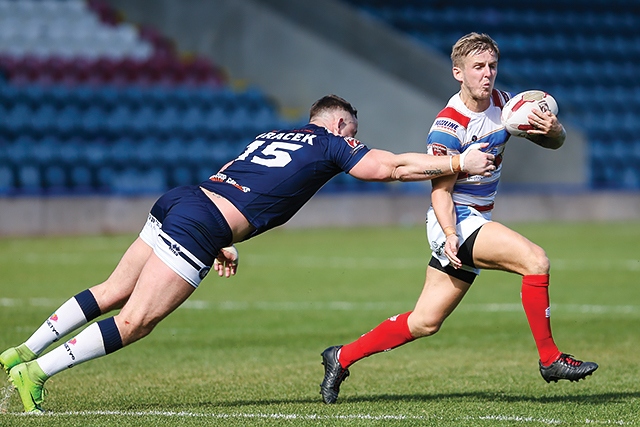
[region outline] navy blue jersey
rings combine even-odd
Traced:
[[[251,237],[285,223],[326,183],[333,177],[342,171],[349,172],[370,149],[354,138],[336,136],[323,127],[309,124],[300,129],[273,131],[258,135],[229,166],[199,185],[226,198],[235,205],[256,229]]]

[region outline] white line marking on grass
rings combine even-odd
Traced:
[[[142,417],[193,418],[232,419],[264,419],[318,421],[347,420],[382,421],[390,420],[411,421],[441,420],[446,421],[505,421],[526,424],[560,425],[567,423],[577,425],[573,422],[555,419],[502,415],[489,415],[473,417],[472,416],[448,418],[440,416],[383,415],[358,414],[338,415],[296,414],[274,413],[199,413],[182,411],[178,412],[170,411],[67,411],[63,412],[47,412],[40,414],[17,413],[13,412],[5,415],[47,417],[65,417],[76,416],[80,417],[95,416]],[[618,420],[594,420],[586,419],[584,425],[615,425],[630,426],[637,423]]]
[[[130,417],[135,416],[144,417],[148,416],[171,417],[194,418],[237,419],[271,419],[302,420],[338,420],[342,419],[359,420],[371,420],[375,421],[390,420],[423,420],[432,419],[435,417],[421,416],[389,415],[374,415],[364,414],[342,415],[291,414],[275,413],[231,413],[227,414],[205,413],[162,411],[67,411],[65,412],[46,412],[38,414],[20,413],[8,413],[8,415],[25,416],[43,416],[53,417],[76,416],[92,416],[101,415]]]
[[[550,425],[561,424],[565,423],[561,420],[549,419],[545,419],[529,417],[511,416],[497,415],[492,415],[488,416],[480,416],[476,418],[480,420],[497,421],[513,421],[527,423],[540,423]],[[474,417],[465,418],[465,419],[474,420]]]

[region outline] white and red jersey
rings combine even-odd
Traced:
[[[494,89],[492,94],[490,107],[484,111],[479,113],[469,110],[464,104],[459,93],[451,97],[445,108],[438,114],[429,132],[427,140],[427,153],[434,155],[452,155],[462,153],[472,145],[478,143],[489,143],[488,147],[482,150],[494,154],[496,169],[489,177],[475,175],[471,176],[465,173],[460,173],[453,189],[452,198],[457,207],[471,206],[481,211],[490,211],[493,206],[502,167],[502,155],[510,135],[505,129],[500,120],[502,108],[512,94]]]

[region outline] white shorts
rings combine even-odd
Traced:
[[[461,205],[455,205],[457,220],[456,229],[461,244],[471,235],[484,224],[491,221],[491,210],[483,213],[472,207]],[[444,252],[444,246],[446,241],[446,237],[441,227],[436,218],[434,210],[431,206],[427,213],[427,221],[426,225],[427,235],[433,257],[437,259],[443,267],[448,265],[449,261]],[[475,273],[476,275],[480,273],[480,269],[463,265],[461,269]]]
[[[208,273],[209,268],[185,248],[161,230],[161,223],[155,218],[150,213],[148,219],[140,234],[141,239],[151,247],[156,255],[168,266],[176,273],[196,289],[204,277]]]
[[[176,273],[194,287],[198,287],[201,282],[210,270],[221,248],[228,246],[232,243],[232,232],[224,217],[216,206],[198,186],[185,186],[172,189],[160,197],[152,207],[147,220],[140,234],[140,238],[153,249],[155,254]]]

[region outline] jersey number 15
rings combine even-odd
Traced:
[[[269,167],[283,167],[290,163],[292,159],[289,153],[302,148],[303,145],[284,142],[271,142],[263,148],[259,150],[267,141],[256,140],[247,146],[246,150],[236,159],[239,160],[245,160],[249,157],[250,162]]]

